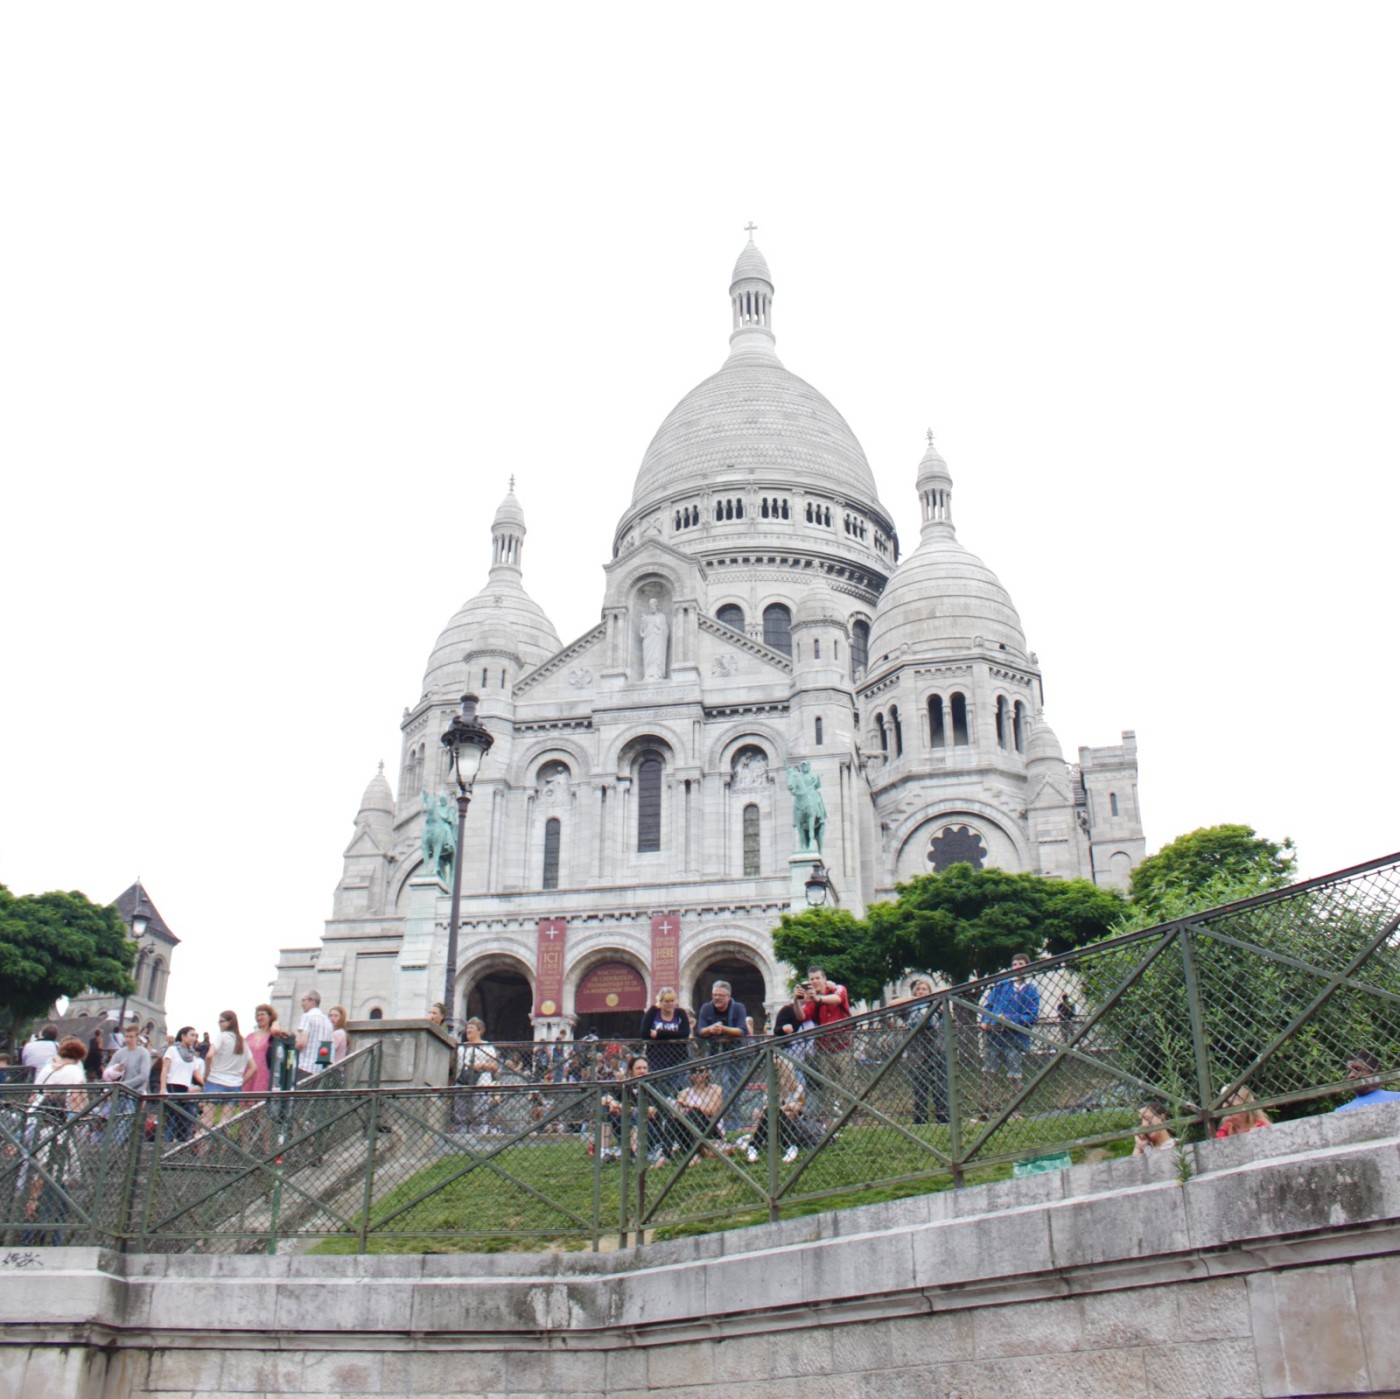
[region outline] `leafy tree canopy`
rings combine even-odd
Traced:
[[[877,944],[899,948],[904,967],[929,970],[956,984],[1006,968],[1015,953],[1023,951],[1034,957],[1066,951],[1104,937],[1126,910],[1121,895],[1083,880],[1065,880],[995,869],[977,870],[962,862],[939,874],[922,875],[897,888],[895,902],[872,907],[867,917]]]
[[[1224,824],[1200,829],[1182,835],[1139,864],[1131,876],[1129,894],[1137,912],[1151,923],[1282,887],[1292,881],[1296,870],[1296,855],[1292,841],[1286,838],[1280,843],[1261,836],[1247,825]]]
[[[822,907],[782,916],[773,934],[773,946],[779,958],[796,969],[801,979],[811,965],[820,965],[831,979],[846,986],[852,1000],[872,1000],[882,997],[884,985],[897,979],[905,967],[896,948],[879,944],[868,922],[857,919],[846,909]]]
[[[136,950],[115,907],[95,905],[79,892],[16,896],[0,884],[0,1028],[6,1029],[45,1014],[59,997],[71,997],[89,989],[127,995],[136,989],[128,973]]]
[[[898,887],[895,901],[870,906],[863,921],[844,910],[823,908],[783,917],[773,939],[777,956],[802,971],[815,962],[847,987],[854,999],[874,999],[911,969],[936,973],[955,984],[1005,968],[1016,951],[1036,956],[1065,951],[1106,936],[1126,910],[1120,895],[1082,880],[1063,880],[956,864],[945,872],[918,877]]]

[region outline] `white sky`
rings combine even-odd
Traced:
[[[919,537],[913,477],[930,424],[955,477],[958,535],[1008,586],[1045,672],[1048,712],[1068,755],[1137,729],[1149,850],[1197,825],[1239,820],[1299,842],[1304,873],[1323,873],[1394,848],[1397,488],[1399,11],[1393,4],[940,5],[931,7],[535,5],[4,6],[0,11],[0,469],[3,473],[0,879],[18,893],[70,887],[107,901],[140,875],[182,942],[167,1002],[174,1025],[262,999],[280,946],[317,943],[361,793],[381,756],[397,783],[398,725],[439,629],[486,578],[489,520],[513,471],[529,524],[524,581],[568,640],[597,621],[611,539],[648,441],[672,404],[724,359],[728,276],[750,218],[775,275],[778,353],[843,411],[862,443],[909,552]]]

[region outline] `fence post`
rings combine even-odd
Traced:
[[[145,1205],[142,1214],[138,1239],[138,1252],[144,1252],[155,1200],[167,1120],[168,1099],[164,1094],[156,1098],[156,1112],[151,1160]],[[144,1140],[145,1133],[144,1113],[140,1132]]]
[[[1207,1137],[1213,1133],[1214,1120],[1211,1104],[1214,1095],[1210,1074],[1208,1052],[1209,1043],[1201,1006],[1199,982],[1194,952],[1194,929],[1182,928],[1177,934],[1182,957],[1184,981],[1191,1027],[1197,1082],[1198,1106]]]
[[[767,1138],[769,1213],[770,1222],[777,1222],[780,1214],[778,1199],[779,1177],[779,1162],[783,1153],[780,1143],[780,1128],[782,1119],[776,1068],[776,1051],[771,1043],[766,1048]]]
[[[945,1063],[951,1173],[955,1187],[963,1186],[961,1097],[958,1081],[956,1006],[950,999],[945,1005],[941,1019],[942,1023],[941,1048],[945,1058]]]
[[[368,1122],[367,1127],[368,1140],[358,1250],[361,1255],[367,1252],[367,1240],[372,1202],[379,1128],[379,1102],[380,1094],[377,1088],[372,1088],[369,1094]]]
[[[592,1251],[599,1252],[601,1242],[601,1201],[602,1167],[601,1122],[602,1115],[601,1100],[601,1089],[594,1085],[594,1106],[592,1130],[593,1151],[591,1157],[593,1169],[593,1199],[592,1204],[593,1216]]]
[[[113,1229],[119,1251],[126,1251],[130,1244],[130,1218],[141,1151],[145,1144],[145,1126],[147,1115],[147,1099],[144,1094],[135,1098],[131,1113],[125,1115],[129,1121],[122,1177],[117,1204],[117,1215]]]

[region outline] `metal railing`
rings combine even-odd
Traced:
[[[1400,1077],[1400,855],[1034,964],[1024,977],[1009,972],[806,1034],[676,1063],[634,1080],[505,1083],[444,1089],[377,1090],[377,1046],[289,1093],[249,1098],[140,1098],[100,1084],[64,1091],[60,1101],[32,1101],[32,1091],[0,1089],[0,1234],[7,1245],[40,1242],[99,1243],[141,1250],[388,1252],[600,1247],[610,1236],[623,1243],[983,1179],[1089,1148],[1127,1151],[1142,1128],[1138,1109],[1156,1101],[1177,1135],[1231,1132],[1256,1113],[1321,1110],[1351,1091],[1345,1064],[1360,1049],[1377,1054],[1383,1082]]]

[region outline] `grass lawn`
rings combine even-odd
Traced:
[[[387,1181],[372,1206],[366,1252],[392,1254],[590,1249],[595,1225],[600,1237],[619,1237],[623,1170],[619,1162],[594,1163],[578,1135],[546,1135],[499,1143],[487,1138],[472,1151],[454,1149],[416,1170],[400,1166],[400,1179]],[[818,1153],[804,1153],[793,1165],[777,1164],[779,1218],[789,1218],[952,1188],[952,1172],[934,1153],[948,1150],[947,1126],[911,1128],[915,1140],[878,1123],[848,1127]],[[688,1168],[670,1165],[627,1171],[630,1228],[635,1231],[640,1211],[649,1237],[661,1239],[747,1226],[769,1221],[770,1161],[765,1151],[753,1165],[739,1151],[724,1159],[703,1159]],[[971,1186],[1010,1177],[1014,1162],[1067,1145],[1077,1162],[1094,1140],[1119,1134],[1116,1141],[1100,1141],[1103,1155],[1123,1155],[1131,1150],[1135,1113],[1119,1109],[1009,1122],[986,1147],[998,1159],[964,1168],[964,1184]],[[310,1250],[321,1255],[359,1252],[358,1221],[356,1231],[323,1239]],[[982,1124],[968,1123],[963,1141],[974,1142]]]

